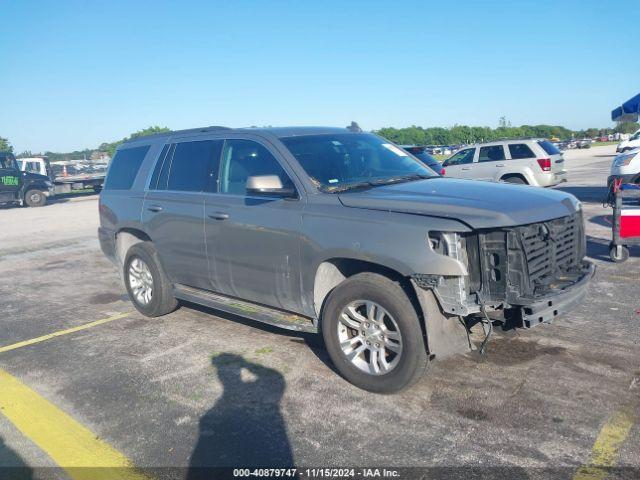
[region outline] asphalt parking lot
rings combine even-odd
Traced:
[[[569,182],[560,188],[577,196],[584,202],[589,256],[599,268],[583,306],[553,323],[528,330],[495,332],[484,358],[474,353],[433,363],[430,373],[417,386],[396,396],[382,396],[360,391],[333,372],[319,340],[190,306],[158,319],[145,319],[132,308],[114,268],[100,253],[96,236],[98,218],[97,197],[93,195],[33,209],[2,209],[0,213],[0,387],[13,386],[9,394],[0,392],[0,465],[29,467],[36,478],[67,478],[71,471],[42,468],[58,466],[60,438],[85,428],[99,444],[96,451],[69,455],[69,465],[88,466],[89,453],[142,468],[247,465],[361,466],[510,468],[510,478],[527,478],[543,472],[561,478],[580,477],[590,463],[636,468],[627,472],[628,476],[640,472],[640,248],[631,249],[632,256],[624,265],[609,262],[610,210],[602,207],[605,181],[613,154],[613,146],[566,153]],[[20,405],[31,405],[53,407],[39,428],[15,421]],[[149,475],[183,475],[179,470],[149,471]],[[56,334],[31,344],[33,338]]]

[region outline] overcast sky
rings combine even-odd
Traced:
[[[365,130],[389,126],[450,126],[456,124],[495,126],[502,115],[515,125],[546,123],[578,128],[611,126],[610,110],[640,91],[640,59],[637,29],[640,7],[638,0],[434,1],[206,1],[21,1],[0,0],[0,59],[0,136],[9,138],[16,151],[65,151],[97,147],[101,142],[116,140],[152,124],[178,129],[209,125],[320,125],[343,126],[356,119]]]

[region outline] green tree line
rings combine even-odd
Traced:
[[[585,130],[573,131],[562,126],[542,125],[524,125],[517,127],[512,126],[502,119],[498,128],[457,125],[449,128],[435,127],[426,128],[418,126],[413,126],[404,128],[384,127],[375,132],[395,143],[402,144],[433,145],[450,145],[467,144],[479,142],[486,142],[504,138],[532,137],[568,139],[588,137],[592,138],[617,132],[622,133],[633,133],[640,127],[637,123],[622,123],[614,128],[590,128]]]
[[[631,122],[620,123],[614,128],[591,128],[583,130],[573,131],[562,126],[542,125],[525,125],[514,127],[502,117],[497,128],[459,125],[447,128],[441,127],[426,127],[414,126],[402,128],[388,127],[381,128],[375,132],[397,144],[438,145],[454,145],[490,141],[502,138],[531,137],[554,138],[564,139],[589,137],[593,138],[614,133],[632,133],[640,129],[640,124]],[[118,141],[101,143],[96,149],[87,149],[64,153],[47,151],[43,153],[52,161],[68,159],[90,158],[94,152],[106,152],[111,158],[118,146],[128,139],[170,131],[167,127],[152,126],[138,131]],[[9,140],[0,136],[0,151],[14,151]],[[17,155],[24,157],[33,156],[29,150]]]

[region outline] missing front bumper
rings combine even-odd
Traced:
[[[551,323],[555,317],[572,310],[580,304],[587,294],[588,283],[595,273],[595,265],[591,262],[584,260],[587,266],[583,275],[577,282],[563,290],[535,299],[524,305],[512,305],[519,308],[523,326],[529,328],[542,323]]]

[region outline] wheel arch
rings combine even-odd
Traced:
[[[346,279],[356,274],[366,272],[377,273],[397,282],[408,297],[418,316],[425,347],[428,353],[442,358],[454,354],[467,352],[469,349],[466,329],[458,319],[444,314],[433,292],[424,290],[415,284],[410,277],[389,266],[358,259],[341,257],[335,257],[323,261],[316,269],[313,294],[317,318],[320,320],[329,294]]]
[[[333,257],[323,261],[317,266],[314,277],[313,296],[313,300],[315,312],[319,319],[327,299],[332,290],[348,278],[359,273],[367,272],[379,274],[399,283],[403,289],[417,308],[418,313],[421,315],[421,311],[415,293],[411,287],[410,278],[393,267],[379,263],[350,257]]]
[[[531,179],[527,178],[526,174],[521,172],[513,172],[511,173],[507,173],[501,174],[500,179],[503,182],[510,178],[518,178],[522,179],[525,183],[525,184],[529,185],[534,184],[529,180]]]
[[[138,243],[148,241],[152,241],[147,233],[140,229],[132,227],[124,227],[116,232],[115,237],[116,257],[120,267],[122,267],[127,253],[132,246]]]
[[[36,190],[44,192],[48,192],[48,188],[44,183],[40,183],[36,182],[34,183],[28,183],[22,186],[20,195],[23,200],[26,198],[26,194],[30,191],[32,190]]]

